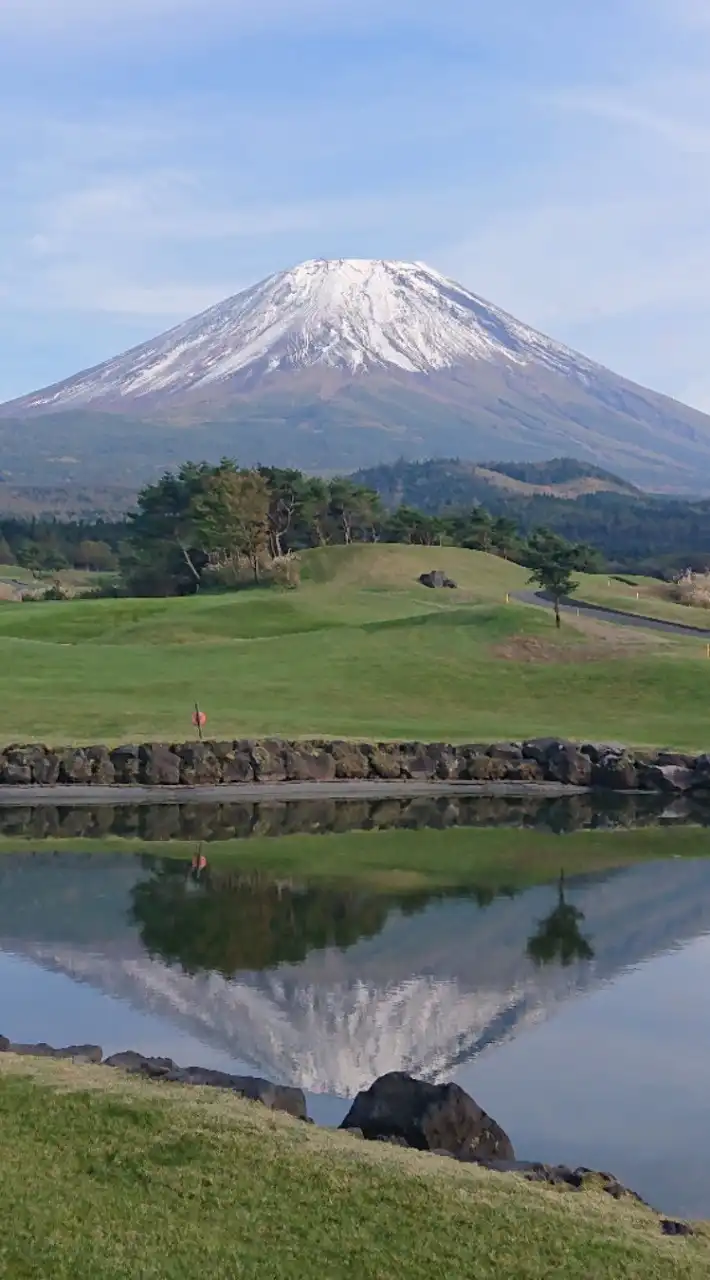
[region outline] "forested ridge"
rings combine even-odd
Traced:
[[[297,574],[294,557],[309,547],[361,541],[468,547],[528,564],[543,529],[579,550],[577,561],[592,568],[670,576],[687,567],[703,569],[710,563],[710,499],[692,501],[646,494],[602,469],[562,457],[543,463],[473,465],[453,460],[414,463],[403,461],[346,477],[320,478],[292,469],[271,467],[245,468],[226,458],[220,464],[186,463],[141,490],[124,519],[0,518],[0,563],[20,566],[44,577],[70,568],[113,574],[115,587],[137,594],[182,594],[206,587],[281,578],[288,585]],[[601,487],[563,498],[554,491],[587,484]]]

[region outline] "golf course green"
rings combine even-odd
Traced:
[[[266,588],[174,599],[82,599],[54,602],[0,603],[0,688],[4,741],[45,741],[51,744],[190,739],[195,701],[207,714],[207,736],[218,738],[264,736],[477,741],[548,734],[699,750],[709,744],[704,689],[710,677],[706,645],[697,639],[649,633],[568,615],[557,635],[551,613],[508,598],[527,585],[527,570],[497,557],[463,549],[360,544],[316,549],[302,556],[302,583],[296,590]],[[622,587],[603,578],[584,577],[579,596],[617,605]],[[457,590],[432,590],[418,584],[419,573],[441,566],[458,584]],[[688,611],[661,601],[660,612],[689,622]],[[639,601],[633,601],[652,611],[653,596]]]

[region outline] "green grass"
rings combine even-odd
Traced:
[[[536,1280],[700,1280],[710,1271],[710,1235],[703,1225],[695,1238],[664,1239],[653,1213],[628,1201],[616,1202],[594,1190],[577,1193],[550,1190],[446,1160],[321,1131],[212,1090],[190,1090],[127,1079],[110,1070],[0,1056],[0,1274],[14,1280],[122,1280],[192,1280],[194,1276],[321,1280],[427,1280],[431,1277]]]
[[[271,735],[467,741],[550,734],[702,749],[710,744],[704,689],[710,675],[704,644],[664,637],[622,636],[620,630],[568,618],[559,637],[548,612],[504,601],[507,593],[526,586],[526,570],[493,557],[457,549],[358,546],[320,550],[304,556],[304,583],[297,592],[253,591],[180,600],[106,600],[0,605],[0,698],[3,739],[62,742],[177,740],[192,737],[192,706],[197,699],[208,716],[208,733],[216,737]],[[416,584],[417,573],[441,565],[461,584],[458,591],[431,591]],[[542,661],[519,660],[521,638],[539,645]]]
[[[610,578],[606,575],[580,575],[579,599],[627,612],[678,623],[682,625],[710,631],[710,610],[676,603],[670,598],[668,586],[654,579],[638,575],[622,575],[623,581],[616,577]]]
[[[243,871],[257,870],[277,876],[300,876],[311,881],[346,882],[385,888],[410,889],[479,886],[522,888],[555,881],[563,868],[568,878],[671,857],[694,858],[710,856],[710,831],[697,827],[674,828],[651,826],[637,829],[584,830],[558,836],[549,832],[505,827],[367,831],[354,831],[338,834],[265,837],[199,843],[212,866]],[[0,838],[0,853],[19,853],[45,849],[99,855],[111,853],[146,854],[167,858],[192,859],[197,846],[195,841],[149,841],[108,836],[97,839],[70,838],[41,841],[11,837]]]

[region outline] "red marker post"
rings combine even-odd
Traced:
[[[206,714],[200,710],[199,706],[196,702],[192,718],[193,725],[197,727],[199,740],[202,741],[203,737],[202,729],[207,720]]]

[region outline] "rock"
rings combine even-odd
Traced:
[[[402,776],[411,779],[427,781],[434,780],[438,775],[439,760],[436,752],[424,744],[413,743],[405,745],[402,752],[401,763]]]
[[[510,1159],[484,1159],[477,1162],[491,1171],[499,1173],[513,1173],[522,1175],[527,1181],[544,1183],[550,1186],[566,1186],[575,1191],[600,1190],[616,1199],[629,1198],[640,1204],[645,1204],[641,1197],[621,1184],[613,1175],[580,1167],[574,1169],[563,1165],[551,1165],[539,1162]]]
[[[101,1063],[103,1052],[100,1046],[88,1044],[72,1045],[60,1048],[56,1048],[44,1042],[33,1044],[9,1044],[8,1051],[18,1055],[59,1059],[70,1059],[97,1064]]]
[[[35,752],[32,761],[32,782],[36,785],[54,785],[59,781],[60,765],[60,760],[58,755],[41,746]]]
[[[103,1065],[123,1070],[130,1074],[142,1074],[152,1078],[164,1078],[179,1069],[171,1058],[157,1057],[147,1057],[135,1051],[129,1050],[111,1055],[104,1060]]]
[[[204,1086],[226,1089],[243,1097],[258,1101],[271,1110],[286,1112],[298,1119],[307,1120],[305,1097],[301,1089],[277,1085],[261,1078],[238,1076],[223,1072],[194,1066],[181,1069],[171,1058],[147,1057],[134,1051],[129,1050],[106,1057],[103,1065],[120,1069],[132,1074],[140,1074],[156,1080],[195,1086]]]
[[[565,784],[585,787],[591,785],[592,767],[591,762],[587,756],[581,753],[574,743],[560,741],[548,751],[544,765],[547,779]]]
[[[545,781],[545,774],[544,767],[533,760],[528,760],[522,759],[518,761],[512,760],[507,763],[506,779],[510,781],[537,782]]]
[[[360,1128],[367,1139],[402,1138],[412,1147],[421,1150],[445,1150],[460,1159],[472,1161],[487,1158],[514,1159],[513,1147],[506,1133],[456,1084],[434,1085],[414,1078],[403,1072],[392,1072],[381,1077],[367,1090],[359,1093],[340,1128]]]
[[[662,1234],[670,1236],[691,1236],[695,1235],[695,1231],[689,1224],[675,1220],[671,1220],[663,1218],[660,1223]]]
[[[554,748],[559,746],[560,740],[555,738],[539,738],[525,741],[522,745],[522,753],[524,758],[531,759],[542,765],[546,763],[549,752]]]
[[[401,776],[418,780],[447,780],[459,776],[459,762],[455,748],[447,744],[428,744],[412,743],[401,745],[400,754]]]
[[[585,753],[574,743],[563,740],[542,738],[528,741],[523,744],[522,753],[525,758],[533,760],[544,768],[546,780],[577,786],[589,786],[591,782],[592,764],[589,755]]]
[[[6,748],[0,760],[0,781],[8,785],[51,785],[57,782],[59,775],[59,757],[40,744],[19,745],[13,744]]]
[[[28,785],[32,783],[32,765],[33,749],[20,746],[11,746],[6,749],[2,758],[2,767],[0,775],[0,782],[9,785]]]
[[[333,781],[336,776],[336,766],[334,758],[327,752],[318,747],[305,743],[286,747],[284,754],[284,767],[287,780],[292,781],[327,782]]]
[[[116,780],[116,772],[109,750],[103,745],[89,746],[85,753],[91,769],[91,782],[97,785],[113,785]]]
[[[435,570],[420,574],[418,581],[423,585],[429,588],[444,588],[455,589],[458,585],[441,570]]]
[[[255,778],[254,766],[249,745],[238,742],[210,742],[208,745],[219,764],[221,782],[234,783],[253,782]]]
[[[639,785],[638,772],[632,760],[627,755],[607,754],[599,757],[592,767],[591,782],[593,787],[607,790],[622,791],[636,790]]]
[[[495,758],[486,755],[472,757],[468,763],[465,776],[468,780],[477,781],[499,781],[508,779],[511,763],[503,759]],[[517,764],[513,767],[518,768]]]
[[[487,750],[487,753],[491,758],[512,761],[520,761],[523,757],[522,745],[519,743],[509,743],[492,744]]]
[[[180,784],[181,759],[169,746],[161,744],[143,744],[139,749],[138,755],[139,763],[138,779],[143,785],[155,786],[170,785],[175,786]]]
[[[580,751],[584,754],[589,756],[593,763],[597,763],[604,757],[611,755],[624,755],[627,750],[625,744],[615,743],[585,743],[580,745]]]
[[[164,1077],[167,1081],[193,1085],[226,1089],[242,1097],[259,1102],[271,1110],[285,1112],[298,1119],[307,1120],[305,1095],[301,1089],[273,1084],[269,1081],[256,1077],[243,1077],[216,1070],[192,1066],[185,1068],[175,1068]]]
[[[655,791],[667,794],[687,792],[691,790],[696,779],[694,771],[681,765],[649,765],[642,767],[639,773],[639,783],[642,789]]]
[[[110,760],[114,767],[116,784],[130,785],[137,782],[139,774],[139,747],[130,745],[117,748],[110,753]]]
[[[341,741],[337,741],[330,744],[329,749],[335,764],[335,775],[337,779],[364,779],[368,777],[369,771],[369,758],[360,745]]]
[[[402,758],[399,746],[394,744],[380,744],[370,748],[369,753],[370,776],[384,780],[393,780],[402,777]]]
[[[675,765],[687,768],[692,768],[695,762],[693,756],[686,753],[679,752],[668,749],[662,749],[656,753],[651,762],[652,764],[665,765]]]
[[[232,759],[222,761],[222,774],[221,779],[223,783],[228,784],[253,782],[255,780],[254,769],[251,757],[240,753],[235,753]]]
[[[275,740],[265,740],[251,744],[251,753],[256,781],[286,781],[286,771],[284,755],[285,744]]]
[[[182,744],[173,748],[179,759],[179,782],[184,785],[211,785],[220,782],[222,778],[222,767],[210,744],[197,742]]]
[[[75,785],[86,785],[92,781],[92,765],[85,752],[80,749],[67,749],[58,753],[59,761],[59,771],[58,780],[60,784]]]
[[[10,1042],[8,1038],[4,1036],[0,1035],[0,1052],[8,1052],[10,1049]]]

